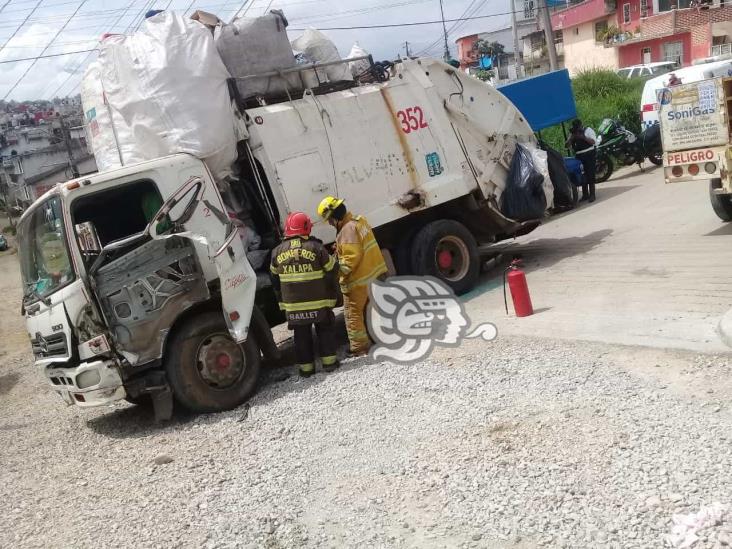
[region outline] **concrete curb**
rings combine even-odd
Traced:
[[[721,339],[727,346],[732,347],[732,308],[720,318],[718,325],[718,331]]]

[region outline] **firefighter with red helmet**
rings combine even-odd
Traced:
[[[281,309],[285,311],[289,329],[293,329],[296,359],[301,377],[310,377],[315,371],[315,352],[312,331],[313,324],[317,334],[319,355],[324,371],[334,371],[339,365],[336,354],[335,327],[333,309],[338,298],[337,277],[338,270],[336,260],[327,251],[320,240],[310,237],[313,222],[304,212],[293,212],[288,215],[285,225],[285,237],[282,243],[273,250],[270,269]]]

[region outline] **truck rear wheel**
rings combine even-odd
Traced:
[[[716,215],[723,221],[727,222],[732,221],[732,195],[726,194],[718,194],[714,192],[714,188],[719,188],[721,183],[719,179],[710,181],[709,192],[711,204]]]
[[[168,352],[164,363],[167,377],[176,401],[187,409],[197,412],[213,412],[231,409],[243,403],[254,391],[260,371],[260,356],[252,332],[244,344],[238,345],[230,335],[221,312],[207,312],[189,319],[173,336],[168,345]]]
[[[423,227],[415,236],[412,243],[412,270],[415,275],[431,275],[441,280],[451,287],[456,294],[464,293],[475,287],[479,274],[479,257],[475,239],[465,226],[455,220],[438,220],[430,223]]]

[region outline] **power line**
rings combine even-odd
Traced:
[[[10,4],[11,0],[7,0],[3,5],[4,6],[0,7],[0,12],[2,12],[5,8],[6,7]]]
[[[62,26],[51,41],[49,43],[43,50],[40,55],[42,56],[57,37],[61,34],[68,24],[88,0],[82,0],[81,2],[75,11]],[[21,76],[13,85],[3,98],[4,101],[11,94],[30,71],[35,65],[40,57],[35,59]]]
[[[485,0],[478,5],[476,5],[477,0],[472,0],[471,2],[459,17],[460,19],[474,15],[485,4]],[[419,51],[416,55],[420,55],[432,50],[441,43],[442,37],[439,37],[426,47]],[[447,34],[450,35],[461,26],[465,24],[466,21],[455,22],[447,31]]]
[[[12,34],[3,44],[0,48],[0,53],[8,43],[15,37],[22,27],[23,27],[30,17],[36,10],[39,7],[43,0],[38,0],[37,4],[35,5],[33,9],[28,15],[25,19],[15,30]]]
[[[78,50],[74,51],[51,54],[44,54],[36,56],[23,58],[19,58],[8,60],[4,60],[0,61],[0,64],[6,64],[33,60],[36,61],[40,59],[59,57],[76,54],[89,52],[98,51],[98,48],[91,48],[93,49]]]
[[[404,2],[377,5],[364,8],[343,11],[331,14],[319,14],[301,17],[292,19],[291,22],[295,24],[308,22],[310,24],[318,22],[322,22],[347,17],[358,15],[363,15],[393,8],[425,3],[435,1],[433,0],[409,0]]]
[[[442,19],[437,20],[414,22],[409,22],[389,24],[373,25],[367,25],[340,27],[322,27],[318,29],[322,31],[347,30],[370,29],[418,26],[440,24],[442,24]],[[508,12],[496,13],[487,15],[467,17],[454,19],[446,19],[445,23],[475,20],[491,18],[505,15],[509,15],[512,13],[520,13],[517,11],[515,12]],[[305,31],[305,28],[288,28],[288,30],[299,31]]]
[[[78,73],[92,55],[95,50],[91,50],[76,66],[68,76],[56,89],[51,95],[52,100],[58,93],[74,75]],[[111,24],[112,18],[104,22],[102,26],[106,27],[109,21],[113,29],[122,19],[125,15],[127,10],[129,10],[137,0],[132,0],[125,9],[125,11]],[[168,5],[173,1],[171,0]]]

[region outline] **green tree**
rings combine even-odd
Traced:
[[[492,70],[478,69],[474,74],[475,77],[480,80],[485,82],[493,78],[494,74]]]
[[[505,53],[505,47],[500,43],[496,41],[489,42],[483,39],[480,39],[475,42],[473,46],[473,50],[477,52],[479,56],[489,56],[500,55]]]

